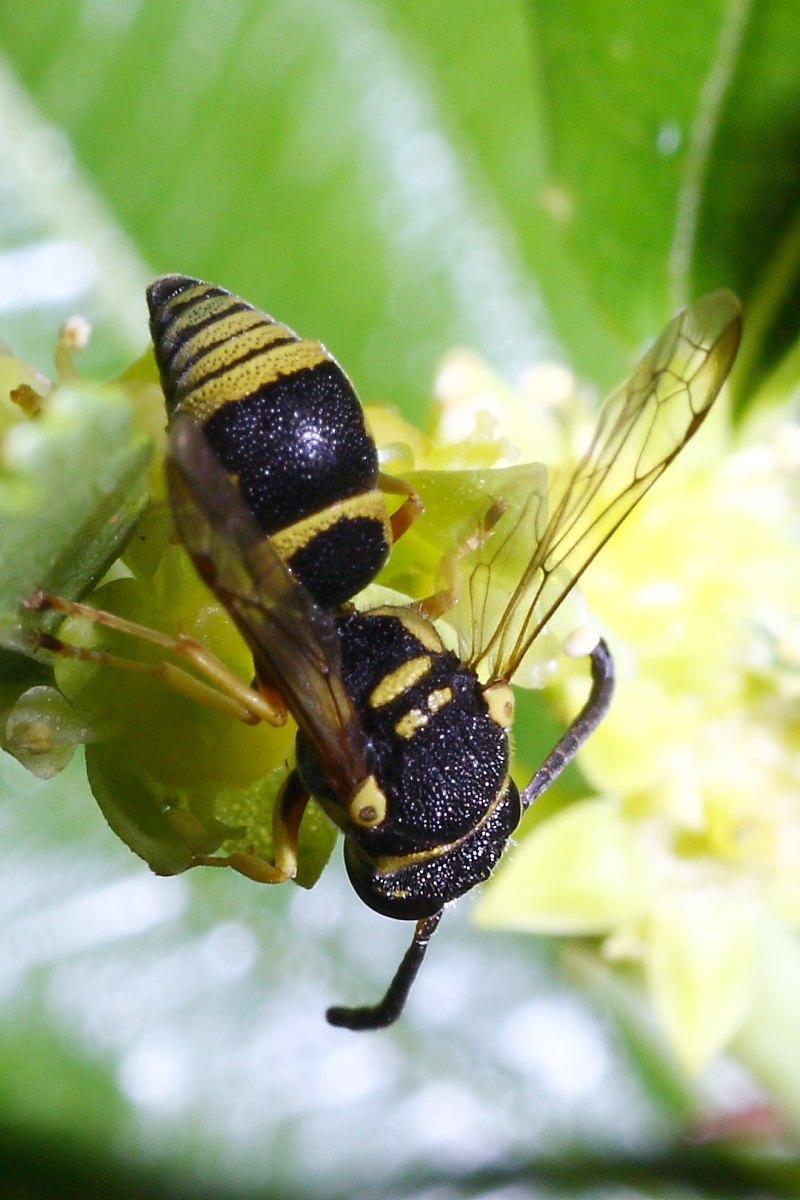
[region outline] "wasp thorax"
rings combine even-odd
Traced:
[[[352,798],[348,806],[348,815],[355,824],[365,827],[371,827],[380,823],[385,819],[387,810],[387,800],[374,775],[369,775]]]

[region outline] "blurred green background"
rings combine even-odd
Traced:
[[[502,3],[389,0],[6,0],[0,7],[0,310],[3,339],[47,373],[56,323],[79,310],[95,328],[81,368],[98,377],[119,370],[147,344],[143,286],[155,274],[175,270],[219,282],[332,348],[368,402],[385,402],[424,422],[437,360],[454,344],[470,344],[512,381],[528,363],[558,356],[602,390],[613,384],[677,305],[712,287],[732,286],[743,298],[748,328],[734,387],[740,412],[796,379],[800,250],[800,15],[786,0],[700,0],[689,9],[670,0],[537,0]],[[564,958],[555,943],[469,930],[469,901],[450,914],[406,1016],[392,1032],[357,1038],[323,1024],[326,1003],[380,993],[403,949],[408,932],[362,910],[336,863],[313,892],[259,889],[226,872],[166,880],[153,877],[104,827],[78,765],[44,785],[4,758],[0,981],[0,1196],[175,1196],[464,1197],[800,1195],[796,1147],[776,1147],[754,1122],[743,1137],[686,1142],[687,1125],[699,1113],[761,1113],[767,1100],[737,1065],[723,1061],[692,1085],[682,1077],[624,986],[598,975],[576,949]]]

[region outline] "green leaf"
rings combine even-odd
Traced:
[[[599,6],[587,0],[564,7],[530,0],[528,4],[547,153],[546,183],[540,195],[542,235],[554,239],[561,262],[560,272],[543,255],[537,263],[557,325],[583,370],[609,384],[608,369],[621,348],[645,340],[670,310],[707,291],[726,285],[741,294],[745,312],[745,341],[736,383],[742,404],[796,339],[800,322],[800,173],[795,114],[800,94],[796,65],[800,51],[800,27],[791,8],[777,2],[699,0],[690,11],[658,0],[620,0]],[[558,285],[570,270],[583,292],[583,304],[574,305],[576,289]]]
[[[690,264],[691,279],[701,291],[725,274],[725,282],[741,295],[746,315],[745,334],[736,379],[741,404],[795,345],[800,325],[800,138],[796,118],[800,89],[796,65],[800,51],[800,28],[791,7],[774,0],[766,3],[736,0],[727,4],[714,69],[718,75],[705,83],[706,90],[722,84],[722,96],[698,206],[696,238]]]
[[[471,342],[498,360],[521,364],[543,347],[539,299],[488,171],[514,181],[520,225],[528,220],[530,200],[526,127],[515,123],[517,112],[529,110],[529,77],[520,12],[499,8],[488,32],[482,5],[465,6],[454,38],[452,13],[420,4],[362,3],[342,0],[333,13],[325,2],[264,4],[262,0],[231,0],[208,25],[205,5],[141,0],[131,21],[67,0],[41,0],[33,14],[13,6],[4,25],[3,48],[20,82],[39,105],[43,119],[67,130],[79,165],[156,272],[181,271],[221,283],[270,311],[306,336],[321,337],[351,373],[365,400],[389,401],[419,414],[427,403],[435,361],[454,342]],[[463,88],[467,125],[437,91],[438,68]],[[501,88],[515,108],[500,137],[488,115]],[[133,273],[113,262],[99,269],[119,272],[120,289]],[[482,163],[476,162],[469,143],[480,132]],[[87,316],[102,319],[104,305],[92,302]],[[144,305],[136,296],[141,333],[145,332]],[[481,46],[491,47],[491,70]],[[427,59],[436,46],[438,63]]]

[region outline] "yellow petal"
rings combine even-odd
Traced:
[[[621,923],[633,921],[643,913],[650,892],[632,825],[621,816],[615,802],[607,799],[593,799],[574,804],[538,826],[511,855],[486,888],[475,911],[479,925],[555,934],[599,934],[611,931]]]
[[[653,1005],[682,1064],[690,1071],[698,1071],[729,1042],[742,1023],[750,1005],[755,964],[757,907],[749,898],[722,886],[708,885],[673,891],[664,897],[654,911],[647,942],[646,964],[648,985]]]

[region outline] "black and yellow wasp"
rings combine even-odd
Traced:
[[[730,292],[718,291],[678,314],[602,409],[590,444],[570,474],[547,498],[539,492],[514,509],[498,494],[474,538],[460,582],[450,560],[443,589],[424,601],[358,610],[349,601],[376,576],[395,541],[422,509],[412,488],[382,475],[359,402],[345,373],[318,342],[307,341],[225,290],[180,275],[157,279],[148,290],[152,337],[169,416],[167,482],[177,530],[200,575],[229,613],[252,652],[257,684],[236,694],[256,716],[279,724],[289,712],[297,723],[296,763],[275,806],[275,862],[261,878],[277,883],[295,874],[297,836],[304,809],[312,797],[343,832],[346,868],[358,896],[380,914],[416,922],[414,937],[383,1000],[374,1007],[329,1009],[328,1021],[357,1030],[389,1025],[400,1014],[444,906],[489,877],[526,807],[552,782],[607,711],[613,686],[613,660],[602,639],[591,652],[592,688],[585,706],[521,793],[509,775],[509,732],[514,714],[511,682],[531,647],[596,554],[702,423],[736,356],[741,325],[738,301]],[[508,540],[529,530],[530,556],[509,594],[497,599],[494,568]],[[470,607],[469,636],[457,655],[446,648],[433,621],[454,604]],[[384,493],[402,495],[401,508],[389,518]],[[55,607],[50,597],[38,596],[32,607]],[[41,644],[59,650],[56,638],[44,638]]]

